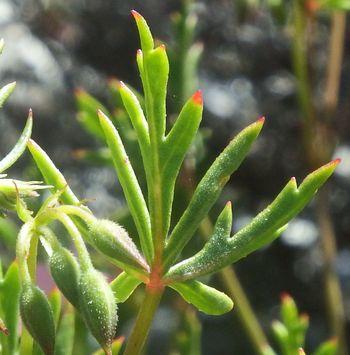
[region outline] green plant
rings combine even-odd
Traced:
[[[305,314],[299,314],[299,312],[295,302],[292,297],[287,294],[283,294],[281,298],[280,316],[282,320],[275,320],[272,324],[272,330],[280,349],[280,354],[285,355],[292,355],[297,354],[299,350],[301,354],[305,354],[302,349],[304,346],[306,333],[309,326],[309,317]],[[338,344],[335,338],[321,343],[313,353],[313,355],[334,355],[338,354]]]
[[[134,327],[126,345],[125,354],[139,354],[142,350],[154,315],[166,286],[174,289],[188,302],[207,314],[220,315],[232,309],[233,301],[223,293],[197,280],[201,276],[213,273],[235,262],[277,238],[290,219],[299,213],[333,172],[340,161],[336,160],[309,174],[298,187],[295,178],[291,179],[272,203],[246,226],[232,236],[232,213],[230,201],[226,204],[216,222],[212,236],[200,251],[190,258],[179,261],[180,255],[217,199],[232,173],[239,167],[262,128],[265,119],[260,119],[246,128],[235,137],[213,163],[196,188],[189,204],[174,228],[170,228],[175,184],[180,168],[201,121],[203,106],[201,91],[196,92],[185,104],[172,128],[167,133],[166,122],[166,95],[169,66],[164,44],[154,49],[153,38],[145,20],[141,15],[133,11],[140,36],[142,50],[138,51],[137,60],[144,91],[144,109],[134,93],[124,84],[120,82],[118,90],[131,122],[139,144],[147,185],[146,199],[129,159],[118,131],[105,113],[101,109],[90,127],[106,140],[110,150],[112,159],[139,236],[141,251],[124,229],[114,222],[97,219],[93,214],[76,196],[65,179],[44,151],[32,140],[25,139],[36,164],[53,193],[34,214],[22,202],[20,189],[16,196],[15,208],[24,223],[17,238],[17,258],[22,289],[21,304],[22,319],[29,333],[23,332],[19,352],[24,355],[40,352],[38,345],[45,354],[52,354],[56,351],[59,332],[55,335],[57,327],[56,314],[59,307],[56,297],[48,299],[35,284],[35,275],[38,241],[40,240],[49,256],[51,272],[60,290],[75,307],[106,354],[112,354],[113,347],[120,349],[120,341],[113,343],[117,324],[117,304],[126,300],[140,283],[145,283],[145,296]],[[109,285],[102,274],[95,269],[85,242],[89,244],[124,271]],[[73,241],[77,254],[77,259],[64,249],[53,230],[54,220],[63,225]],[[65,279],[55,268],[61,264],[63,272],[71,272],[73,277]],[[33,346],[33,338],[37,344]]]

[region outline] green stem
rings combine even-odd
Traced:
[[[35,235],[31,240],[30,244],[30,248],[27,260],[28,269],[31,280],[35,283],[36,277],[36,271],[37,253],[38,239]],[[19,355],[31,355],[33,351],[33,339],[26,328],[23,325],[20,344]]]
[[[71,219],[66,215],[62,213],[58,213],[57,215],[57,219],[63,224],[71,236],[78,254],[79,260],[83,269],[86,270],[91,269],[92,265],[89,253],[86,247],[82,237],[79,231]]]
[[[140,354],[146,341],[151,325],[153,319],[157,308],[159,304],[164,291],[163,289],[154,290],[146,287],[146,291],[144,300],[139,311],[135,325],[129,338],[127,344],[126,349],[123,355],[136,355]]]
[[[294,29],[292,47],[292,51],[293,69],[297,79],[297,92],[299,105],[303,114],[303,119],[311,126],[315,118],[314,114],[308,69],[307,54],[307,46],[306,25],[307,21],[301,0],[294,0],[293,4],[294,20]]]
[[[79,260],[83,269],[89,269],[92,265],[89,253],[86,247],[81,234],[76,226],[70,217],[64,213],[58,208],[55,209],[53,208],[40,214],[35,220],[36,227],[39,228],[50,223],[51,221],[56,219],[62,223],[69,233],[72,238],[74,244],[78,254]],[[86,217],[90,218],[90,213],[86,213]],[[70,206],[64,206],[68,209]],[[74,208],[73,211],[78,212]]]
[[[307,35],[306,31],[307,25],[307,20],[304,8],[302,2],[299,0],[293,0],[293,21],[294,31],[292,37],[292,58],[293,70],[297,80],[297,95],[298,103],[302,116],[303,132],[303,138],[304,148],[308,156],[309,161],[315,162],[313,142],[313,135],[315,124],[315,114],[312,99],[312,94],[308,69],[307,42]]]
[[[91,224],[96,221],[96,218],[92,213],[85,209],[77,206],[69,205],[63,205],[58,207],[57,206],[57,210],[65,214],[78,216],[80,218],[85,222],[89,224]]]

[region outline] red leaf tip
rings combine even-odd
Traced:
[[[132,14],[136,21],[140,20],[142,17],[140,13],[139,13],[135,10],[131,10],[131,14]]]
[[[341,161],[341,160],[342,159],[338,158],[333,160],[328,164],[338,165]]]
[[[195,92],[192,97],[192,100],[195,104],[200,105],[202,106],[203,104],[203,99],[202,92],[203,91],[199,90]]]
[[[124,82],[122,81],[118,81],[118,88],[125,88],[126,86]]]
[[[256,121],[262,124],[264,124],[265,120],[265,116],[260,116],[258,120]]]
[[[287,301],[291,299],[291,296],[286,292],[282,292],[280,295],[281,301],[283,302]]]
[[[74,93],[77,97],[78,96],[85,94],[86,92],[83,88],[79,87],[74,89]]]

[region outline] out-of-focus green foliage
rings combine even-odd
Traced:
[[[280,351],[278,353],[285,355],[304,354],[302,348],[304,348],[306,333],[309,326],[309,317],[305,314],[300,314],[296,304],[292,297],[287,294],[283,294],[281,298],[281,303],[280,314],[281,320],[275,320],[272,324],[272,330],[275,338],[278,343]],[[332,339],[321,344],[319,346],[312,354],[315,355],[334,355],[338,354],[337,340]]]

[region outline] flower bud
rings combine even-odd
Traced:
[[[20,300],[20,309],[21,317],[26,327],[31,335],[41,348],[45,355],[54,355],[55,339],[55,327],[53,313],[51,307],[47,298],[43,291],[34,284],[28,282],[23,285]]]
[[[111,345],[116,332],[116,328],[118,319],[117,312],[117,305],[111,288],[102,274],[92,268],[90,268],[81,272],[79,283],[79,292],[80,310],[85,320],[88,327],[93,335],[107,354],[111,353]]]
[[[57,246],[54,250],[52,254],[49,259],[49,264],[50,270],[52,277],[56,284],[59,289],[66,298],[75,308],[79,309],[79,297],[78,284],[79,280],[80,270],[78,263],[76,259],[70,251],[63,247]]]
[[[96,249],[120,263],[125,264],[139,270],[141,266],[144,270],[149,271],[149,267],[148,265],[132,240],[128,235],[124,228],[123,228],[116,223],[108,220],[100,220],[98,219],[90,225],[90,237]]]
[[[42,185],[38,182],[33,181],[29,182],[11,179],[3,178],[0,181],[0,209],[10,210],[14,210],[16,207],[17,197],[24,198],[31,197],[35,197],[39,196],[36,190],[45,189],[49,186]]]

